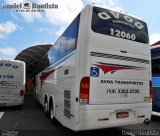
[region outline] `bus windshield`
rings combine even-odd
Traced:
[[[148,36],[148,32],[146,23],[133,17],[129,16],[129,15],[113,11],[106,9],[99,8],[97,7],[93,7],[93,9],[91,27],[94,32],[102,34],[116,37],[125,39],[139,42],[144,43],[148,43],[149,41]]]

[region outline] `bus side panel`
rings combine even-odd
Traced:
[[[73,102],[75,103],[74,110],[74,114],[75,124],[79,123],[80,121],[80,109],[79,98],[78,100],[80,93],[80,84],[81,80],[85,75],[86,77],[86,73],[88,73],[88,68],[90,65],[90,60],[88,52],[89,52],[89,45],[88,47],[89,42],[88,42],[90,37],[89,36],[90,26],[91,14],[91,10],[92,10],[91,6],[88,6],[88,7],[82,10],[80,18],[79,27],[79,31],[77,44],[76,55],[76,80],[74,82],[75,86],[74,91],[75,89],[75,97],[77,98],[77,102]]]
[[[42,104],[41,101],[41,97],[40,99],[41,95],[40,93],[41,91],[40,92],[41,86],[41,81],[39,77],[39,73],[36,77],[35,90],[34,88],[36,100],[40,103]]]
[[[54,94],[53,95],[55,103],[55,108],[56,106],[55,112],[55,116],[58,121],[63,125],[69,128],[72,128],[74,125],[74,119],[73,114],[74,116],[75,98],[75,86],[74,82],[76,82],[75,63],[75,53],[73,53],[73,55],[62,63],[60,67],[55,73],[57,75],[57,79],[54,81],[56,81],[55,86],[52,90],[52,92],[54,88]]]

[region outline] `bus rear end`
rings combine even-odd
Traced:
[[[25,79],[25,66],[24,62],[19,61],[15,60],[0,60],[0,107],[7,106],[23,105],[24,101]]]
[[[150,120],[151,116],[152,107],[151,102],[151,63],[150,48],[148,42],[148,36],[147,27],[146,23],[140,20],[130,16],[126,14],[97,7],[93,7],[92,11],[91,20],[91,24],[90,29],[88,33],[89,37],[88,38],[87,43],[89,47],[87,51],[86,45],[82,47],[86,48],[86,50],[83,50],[83,62],[81,59],[81,65],[88,68],[87,70],[83,69],[83,72],[81,69],[80,94],[80,109],[79,122],[76,128],[82,130],[115,127],[126,125],[137,124],[143,123],[148,124]]]

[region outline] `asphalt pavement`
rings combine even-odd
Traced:
[[[78,132],[74,132],[62,126],[58,121],[52,122],[47,118],[43,112],[43,107],[34,100],[32,95],[31,94],[29,95],[25,95],[25,102],[23,107],[22,108],[18,107],[10,107],[0,108],[0,131],[1,129],[0,135],[5,136],[119,136],[126,135],[131,136],[129,135],[136,136],[142,136],[147,134],[149,136],[159,136],[160,134],[160,117],[154,116],[152,116],[152,119],[149,125],[144,124],[127,126],[115,128],[110,128],[98,130],[84,131]]]
[[[9,107],[1,108],[0,111],[1,113],[4,112],[0,120],[0,130],[1,130],[0,134],[6,136],[12,135],[25,136],[83,136],[91,136],[89,135],[96,136],[112,136],[121,135],[121,130],[117,128],[104,129],[100,130],[96,130],[79,132],[74,132],[64,127],[57,121],[56,121],[53,123],[47,118],[43,112],[43,108],[34,100],[32,95],[25,95],[25,102],[23,107],[22,108],[18,107]],[[7,134],[9,135],[4,135]]]

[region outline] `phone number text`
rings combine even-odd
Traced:
[[[138,94],[139,93],[139,89],[108,89],[107,88],[106,93],[120,93],[118,94],[126,93],[135,94],[133,93]]]

